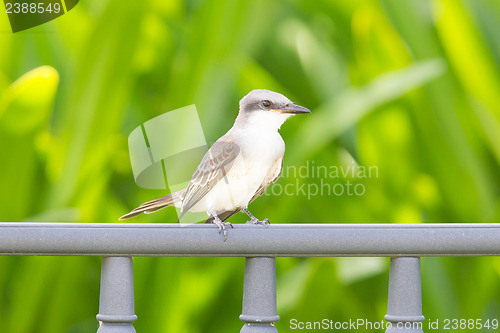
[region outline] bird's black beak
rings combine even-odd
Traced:
[[[291,103],[290,104],[286,104],[285,106],[278,109],[273,110],[283,114],[297,114],[306,113],[310,113],[312,112],[308,109],[299,105],[298,105]]]

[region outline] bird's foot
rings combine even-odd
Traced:
[[[269,219],[265,218],[265,219],[261,221],[254,217],[252,217],[251,220],[247,221],[247,223],[256,224],[261,224],[265,226],[267,228],[270,224],[270,223]]]
[[[233,229],[233,225],[231,223],[227,222],[222,222],[222,221],[218,216],[216,212],[213,208],[211,208],[208,210],[209,214],[213,217],[213,223],[216,224],[219,230],[219,234],[221,234],[222,233],[224,237],[224,243],[227,239],[227,232],[226,227],[229,226]]]
[[[231,223],[227,222],[222,222],[219,218],[215,218],[213,223],[217,225],[219,230],[219,234],[221,234],[222,233],[224,237],[224,243],[227,239],[227,231],[226,227],[229,226],[233,229],[233,225]]]
[[[267,218],[261,221],[254,216],[254,215],[250,213],[247,207],[243,207],[245,208],[242,208],[242,211],[250,217],[250,220],[246,222],[248,223],[246,224],[261,224],[265,226],[266,228],[269,226],[270,222]]]

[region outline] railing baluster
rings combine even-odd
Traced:
[[[263,257],[256,257],[252,258],[246,258],[244,283],[243,304],[243,310],[240,319],[246,323],[239,333],[265,333],[278,332],[273,323],[279,320],[277,313],[276,294],[276,267],[275,258]]]
[[[389,285],[388,310],[385,319],[392,324],[386,331],[386,333],[401,332],[423,332],[422,325],[424,318],[422,314],[421,286],[420,263],[420,258],[416,257],[396,257],[391,259]]]
[[[131,257],[103,257],[102,262],[101,281],[100,298],[99,313],[96,317],[100,324],[97,333],[135,333],[136,331],[130,322],[137,320],[134,309],[133,263]]]

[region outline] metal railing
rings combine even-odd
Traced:
[[[132,257],[139,256],[230,256],[246,257],[242,314],[239,319],[246,322],[240,332],[249,333],[278,332],[274,324],[278,320],[276,300],[276,274],[275,257],[356,256],[378,256],[391,257],[387,320],[391,324],[385,332],[423,332],[420,324],[424,319],[422,312],[420,272],[420,257],[433,256],[500,256],[500,224],[274,224],[268,227],[252,225],[234,225],[234,229],[229,230],[227,241],[223,241],[215,225],[142,224],[26,223],[0,223],[0,255],[102,256],[101,287],[98,320],[100,324],[97,333],[136,332],[131,323],[137,319],[134,309],[133,270]]]

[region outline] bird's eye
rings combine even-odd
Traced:
[[[264,100],[262,103],[263,106],[267,108],[268,107],[270,107],[272,103],[268,100]]]

